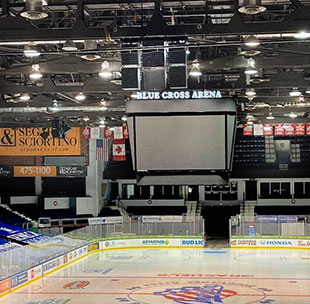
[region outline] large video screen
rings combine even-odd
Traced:
[[[129,123],[130,132],[135,138],[133,143],[131,136],[131,145],[133,153],[133,159],[135,163],[137,171],[152,170],[225,170],[229,166],[232,140],[226,140],[226,130],[234,127],[234,115],[229,120],[224,114],[200,115],[198,115],[135,116]]]

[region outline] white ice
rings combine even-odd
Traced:
[[[95,253],[26,286],[0,299],[0,304],[76,304],[103,304],[122,303],[135,304],[202,303],[247,304],[254,303],[271,304],[275,303],[292,304],[310,304],[310,251],[278,250],[247,250],[169,249],[119,250]]]

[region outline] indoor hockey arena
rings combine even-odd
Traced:
[[[310,4],[309,0],[196,0],[179,2],[170,0],[0,0],[0,304],[174,304],[310,304]]]

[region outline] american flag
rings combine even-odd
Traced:
[[[109,156],[109,140],[107,139],[96,139],[96,160],[99,161],[103,162],[106,161],[107,163]]]

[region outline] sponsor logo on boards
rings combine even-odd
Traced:
[[[191,239],[187,240],[182,240],[181,245],[190,246],[203,246],[204,244],[203,240],[201,239]]]

